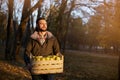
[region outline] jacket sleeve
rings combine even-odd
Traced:
[[[24,61],[26,65],[30,63],[30,59],[25,53],[24,51]]]
[[[24,60],[26,64],[26,65],[30,63],[31,52],[32,48],[32,40],[30,39],[25,49],[24,56]]]
[[[61,55],[60,50],[60,46],[57,39],[55,38],[53,45],[53,51],[54,55]]]

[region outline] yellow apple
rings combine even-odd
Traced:
[[[60,60],[60,57],[58,56],[57,55],[56,60]]]
[[[44,56],[43,58],[41,58],[42,61],[46,61],[45,60]]]

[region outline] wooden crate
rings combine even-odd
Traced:
[[[64,64],[63,66],[64,62],[64,56],[61,56],[60,59],[56,59],[44,60],[32,60],[32,69],[31,70],[32,74],[47,74],[58,73],[62,73],[63,72],[63,68]]]

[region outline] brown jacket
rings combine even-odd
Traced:
[[[53,35],[51,32],[47,31],[47,37],[43,45],[41,45],[39,41],[37,39],[39,35],[38,36],[38,32],[35,31],[31,36],[31,37],[25,50],[25,54],[30,58],[31,54],[33,56],[40,56],[55,55],[60,53],[60,51],[59,44],[57,40]]]

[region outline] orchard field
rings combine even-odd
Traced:
[[[118,57],[117,55],[109,54],[95,53],[91,52],[87,52],[75,51],[69,50],[64,53],[65,58],[64,63],[64,70],[63,74],[57,74],[56,76],[56,80],[118,80]],[[3,57],[4,50],[3,52],[3,47],[0,47],[0,80],[31,80],[31,78],[30,73],[26,70],[25,70],[24,66],[24,62],[23,62],[21,57],[20,59],[22,60],[19,60],[16,62],[5,61]]]

